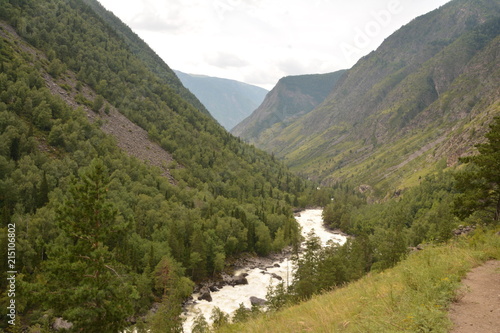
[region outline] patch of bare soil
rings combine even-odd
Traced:
[[[500,333],[500,261],[496,260],[487,262],[483,265],[476,268],[467,274],[466,278],[462,281],[464,286],[464,296],[458,301],[452,304],[449,314],[454,326],[450,333]]]

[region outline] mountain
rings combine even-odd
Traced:
[[[21,330],[51,330],[58,322],[73,331],[92,332],[118,332],[148,314],[154,302],[160,304],[156,315],[147,317],[152,331],[174,331],[180,327],[181,302],[192,292],[194,283],[214,276],[224,269],[226,260],[245,252],[264,255],[298,242],[299,233],[291,206],[308,205],[313,186],[290,172],[282,163],[228,133],[180,82],[172,71],[134,34],[110,13],[91,0],[24,0],[1,3],[0,9],[0,249],[15,259],[1,262],[0,269],[15,276],[15,300],[7,278],[0,281],[0,303],[2,307],[17,306],[9,318]],[[10,324],[2,320],[0,330],[12,330]]]
[[[492,118],[500,113],[498,80],[500,67],[498,57],[500,34],[499,2],[488,0],[455,0],[427,14],[415,19],[386,39],[378,49],[363,58],[347,72],[331,93],[319,106],[282,129],[268,132],[264,141],[254,136],[249,139],[258,146],[275,154],[294,170],[326,184],[347,180],[388,189],[415,183],[438,161],[452,165],[456,163],[458,157],[470,153],[483,136]]]
[[[112,28],[114,34],[117,34],[126,44],[128,49],[136,56],[153,72],[157,75],[173,89],[176,93],[203,113],[210,114],[203,104],[198,99],[194,94],[184,87],[180,80],[165,62],[134,32],[117,17],[111,12],[105,9],[98,1],[92,0],[81,0],[86,4],[92,8],[93,12],[103,19],[110,28]]]
[[[266,97],[263,103],[251,115],[236,126],[231,132],[235,135],[240,137],[253,143],[257,143],[261,141],[265,142],[268,135],[267,132],[273,133],[285,127],[299,117],[304,115],[312,110],[322,102],[329,94],[333,89],[340,78],[345,71],[339,71],[332,73],[294,76],[290,76],[280,79],[278,83]]]
[[[268,91],[262,88],[233,80],[200,75],[187,74],[179,71],[174,71],[181,81],[183,85],[191,91],[206,107],[217,121],[225,128],[229,131],[237,124],[253,112],[262,102]]]

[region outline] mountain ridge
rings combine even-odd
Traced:
[[[284,127],[295,119],[308,113],[321,103],[330,93],[345,72],[346,71],[342,70],[336,72],[324,74],[313,74],[293,76],[288,76],[279,80],[277,84],[267,95],[265,99],[259,107],[249,116],[232,129],[231,133],[240,137],[253,143],[259,140],[259,136],[267,137],[266,131],[273,131],[276,127],[280,128]]]
[[[326,184],[331,184],[343,179],[354,178],[358,182],[366,182],[386,188],[402,185],[417,170],[423,171],[429,162],[436,163],[440,158],[449,158],[444,148],[451,149],[448,164],[456,163],[458,155],[471,153],[481,137],[472,135],[466,138],[458,139],[461,128],[465,131],[470,120],[477,134],[484,133],[487,124],[497,110],[499,92],[491,82],[499,74],[494,65],[498,63],[496,56],[498,29],[499,4],[492,1],[481,1],[455,0],[430,13],[415,19],[387,38],[377,50],[364,57],[344,75],[343,79],[320,105],[283,129],[278,129],[263,140],[254,142],[257,146],[275,154],[294,170]],[[402,163],[427,145],[433,142],[438,142],[422,156],[418,162],[386,177],[390,170],[399,170]],[[474,109],[472,114],[481,116],[492,111],[483,123],[467,117],[466,108]],[[467,101],[460,102],[458,96],[467,96]],[[482,73],[473,73],[479,67],[483,67]],[[441,154],[429,156],[434,149]],[[451,137],[437,141],[437,136]],[[469,91],[474,91],[476,96],[470,96]]]

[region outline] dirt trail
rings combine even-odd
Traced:
[[[463,281],[465,293],[464,297],[457,302],[452,304],[450,311],[450,318],[453,322],[454,326],[450,333],[500,333],[500,261],[496,260],[487,262],[483,265],[476,268],[469,272]]]

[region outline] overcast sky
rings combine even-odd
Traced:
[[[352,67],[360,58],[378,47],[384,39],[414,18],[441,6],[451,0],[235,0],[99,0],[104,7],[111,11],[134,30],[171,68],[194,74],[201,74],[237,80],[271,89],[282,76],[331,72]]]

